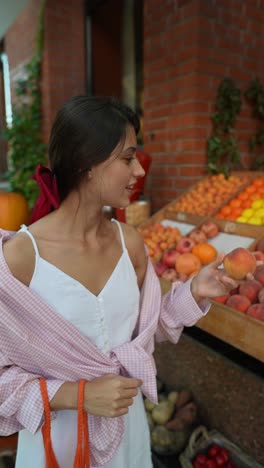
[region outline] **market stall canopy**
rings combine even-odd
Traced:
[[[3,38],[9,28],[16,19],[17,17],[20,13],[25,7],[28,2],[28,0],[0,0],[0,40]]]

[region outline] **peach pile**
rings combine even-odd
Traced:
[[[218,234],[218,226],[212,222],[207,222],[202,225],[200,229],[195,229],[186,236],[182,236],[178,228],[174,227],[166,227],[161,224],[156,224],[140,228],[139,231],[144,238],[144,242],[148,249],[149,255],[158,276],[172,282],[176,280],[185,281],[193,276],[205,265],[214,261],[217,255],[217,251],[212,245],[208,244],[207,239],[214,237]]]
[[[214,298],[214,300],[223,304],[229,307],[254,318],[260,320],[264,321],[264,265],[259,265],[261,266],[257,266],[253,274],[254,279],[247,279],[241,282],[241,283],[238,287],[234,289],[227,295]]]
[[[256,259],[254,255],[246,249],[242,248],[236,248],[228,254],[225,257],[223,262],[225,270],[230,277],[236,280],[241,280],[246,277],[248,273],[254,273],[256,266]]]
[[[238,222],[243,223],[259,225],[264,225],[264,178],[258,177],[253,181],[249,185],[227,204],[222,207],[216,215],[215,217],[219,219],[224,219]]]
[[[170,204],[169,210],[196,214],[199,215],[206,215],[210,214],[241,187],[247,180],[246,176],[241,177],[235,176],[230,176],[227,180],[222,173],[217,175],[214,175],[204,179],[197,184],[194,188],[182,196],[171,205]]]

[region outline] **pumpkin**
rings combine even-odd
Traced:
[[[20,228],[21,224],[27,224],[29,221],[29,207],[27,201],[24,196],[18,193],[1,191],[0,194],[0,228],[6,230],[12,231],[16,231]]]
[[[211,245],[207,243],[199,243],[194,246],[192,250],[192,253],[198,257],[203,265],[209,264],[215,260],[217,256],[217,250]]]

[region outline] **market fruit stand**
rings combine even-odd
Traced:
[[[264,464],[263,416],[259,408],[264,405],[263,376],[264,349],[263,345],[264,331],[264,322],[253,318],[218,302],[212,301],[212,306],[208,314],[193,327],[185,330],[178,344],[162,343],[156,346],[155,359],[159,376],[171,389],[180,388],[182,384],[187,386],[193,391],[198,402],[203,420],[209,427],[220,431],[259,462]],[[222,238],[228,241],[223,245],[231,250],[241,245],[254,252],[259,240],[264,238],[264,229],[262,225],[239,222],[232,218],[217,216],[221,209],[243,192],[256,178],[264,180],[264,172],[245,172],[232,174],[238,177],[242,176],[239,182],[233,184],[233,191],[223,193],[220,201],[209,207],[209,196],[202,214],[189,209],[192,204],[188,195],[187,211],[178,208],[181,197],[169,203],[142,223],[138,228],[142,235],[150,228],[158,224],[183,226],[184,237],[193,229],[197,229],[206,221],[216,223]],[[161,277],[160,282],[163,293],[170,289],[172,283]],[[195,193],[197,184],[182,194],[182,198],[191,192]],[[201,180],[209,190],[208,177]],[[198,210],[202,206],[200,198],[199,204],[194,203]],[[216,243],[218,252],[222,251]],[[260,196],[264,201],[264,194]],[[236,217],[240,216],[236,210]],[[168,466],[174,466],[168,462]]]
[[[239,247],[241,243],[246,247],[253,251],[258,240],[264,237],[264,226],[237,222],[232,217],[232,220],[224,219],[218,216],[214,217],[220,211],[222,206],[225,206],[239,194],[255,179],[264,178],[264,173],[245,172],[241,173],[234,173],[232,187],[227,190],[223,189],[222,193],[216,199],[213,199],[210,191],[206,201],[203,204],[199,189],[201,182],[192,187],[181,196],[164,207],[156,213],[144,223],[140,225],[139,229],[141,232],[149,226],[159,223],[169,224],[169,220],[173,226],[174,220],[178,228],[182,225],[186,231],[186,224],[190,226],[189,232],[195,228],[199,228],[202,223],[211,221],[217,224],[220,232],[226,234],[225,245],[230,244],[230,248]],[[264,321],[255,319],[225,305],[212,301],[212,306],[209,313],[203,318],[197,322],[196,327],[218,338],[264,363],[264,348],[263,344],[264,332]],[[161,278],[161,284],[163,292],[167,291],[170,287],[170,283]],[[204,178],[202,182],[206,190],[210,190],[210,176]],[[194,210],[192,210],[191,197],[197,194],[199,203],[195,203]],[[185,207],[187,211],[177,211],[178,208],[182,209]],[[206,212],[210,214],[210,217],[205,215]],[[224,179],[220,179],[222,186]],[[218,190],[221,185],[217,185]]]

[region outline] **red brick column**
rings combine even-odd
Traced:
[[[43,107],[43,133],[45,141],[47,141],[53,119],[59,107],[69,98],[74,95],[85,93],[85,27],[84,4],[83,0],[48,0],[46,5],[45,26],[44,54],[43,59],[42,85]]]
[[[221,81],[227,76],[232,77],[244,93],[251,80],[257,76],[263,81],[264,64],[261,53],[264,41],[263,31],[264,11],[264,0],[259,0],[238,2],[234,0],[212,1],[196,0],[145,0],[144,9],[144,149],[152,154],[153,160],[149,181],[149,189],[152,196],[153,209],[157,210],[178,195],[206,172],[206,141],[212,130],[211,117],[214,111],[217,89]],[[248,139],[253,135],[256,125],[251,116],[251,108],[243,99],[243,105],[237,127],[239,144],[242,155],[242,160],[248,167],[251,162],[248,150]]]

